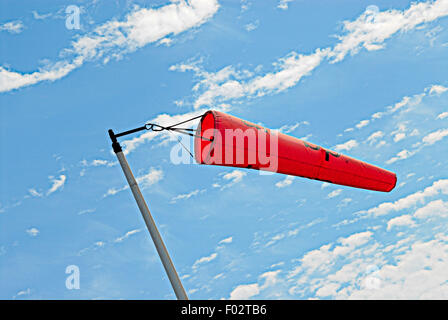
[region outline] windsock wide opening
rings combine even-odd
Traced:
[[[207,164],[206,159],[213,155],[213,132],[216,126],[216,121],[214,112],[210,110],[205,113],[202,117],[196,130],[196,136],[194,144],[194,148],[195,158],[196,162],[200,164]]]

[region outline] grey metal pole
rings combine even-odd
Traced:
[[[129,185],[135,199],[146,224],[148,230],[151,236],[161,260],[172,286],[178,300],[188,300],[188,297],[184,289],[171,259],[160,234],[157,228],[154,220],[144,199],[137,182],[121,149],[121,148],[111,130],[109,132],[113,142],[113,148]]]

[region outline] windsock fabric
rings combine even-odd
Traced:
[[[395,187],[397,180],[395,173],[324,148],[288,135],[280,133],[218,111],[211,110],[206,112],[202,117],[198,126],[194,145],[196,161],[201,164],[227,166],[269,171],[323,181],[336,184],[377,191],[389,192]]]

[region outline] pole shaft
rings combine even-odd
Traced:
[[[184,289],[171,259],[160,234],[157,228],[154,220],[144,199],[137,182],[122,151],[118,151],[116,155],[124,173],[145,222],[148,230],[151,236],[161,260],[172,286],[178,300],[189,300]]]

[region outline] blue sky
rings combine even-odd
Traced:
[[[110,146],[107,129],[126,130],[150,121],[168,125],[214,108],[386,168],[398,174],[398,186],[388,194],[361,190],[277,174],[265,176],[254,171],[193,164],[173,164],[169,155],[177,143],[174,137],[148,132],[121,139],[124,149],[190,298],[195,299],[251,299],[448,298],[448,238],[446,225],[448,214],[447,140],[448,132],[448,1],[315,1],[285,0],[95,1],[4,1],[0,3],[0,272],[0,299],[171,299],[175,298],[150,238]],[[80,271],[80,289],[66,289],[66,267],[75,264]],[[79,7],[80,28],[66,28],[68,6]]]

